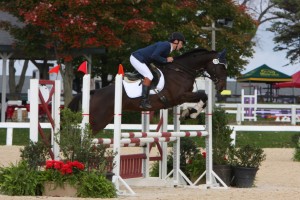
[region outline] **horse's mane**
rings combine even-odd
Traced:
[[[194,49],[190,51],[184,53],[184,54],[174,57],[177,59],[182,58],[188,56],[190,56],[192,54],[201,52],[205,53],[210,52],[212,52],[208,50],[203,48],[197,48],[195,49]]]

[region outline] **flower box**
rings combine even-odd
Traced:
[[[58,186],[53,182],[46,182],[44,185],[44,189],[43,196],[63,197],[77,197],[77,189],[73,186],[67,183],[63,183],[63,185],[62,186]]]

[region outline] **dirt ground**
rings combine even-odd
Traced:
[[[142,199],[149,200],[204,200],[208,199],[219,200],[245,199],[250,200],[268,199],[277,200],[293,200],[300,199],[300,162],[296,162],[292,161],[292,158],[294,151],[293,149],[277,148],[279,149],[264,149],[267,155],[267,159],[263,163],[258,172],[255,183],[256,186],[252,188],[246,188],[240,189],[236,188],[222,189],[206,189],[182,187],[135,187],[131,187],[137,195],[131,196],[121,196],[114,199],[131,200],[138,200]],[[19,146],[0,146],[0,164],[6,166],[10,163],[14,163],[20,159],[19,154]],[[73,199],[80,200],[88,200],[88,198],[49,197],[45,196],[32,197],[16,196],[12,197],[10,196],[0,195],[0,199],[11,200],[37,200],[41,199],[54,200],[69,200]]]

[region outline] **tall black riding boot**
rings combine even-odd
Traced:
[[[148,98],[150,90],[150,86],[142,85],[142,100],[140,104],[140,108],[147,109],[149,109],[153,107],[151,106],[149,101]]]

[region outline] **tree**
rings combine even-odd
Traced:
[[[101,1],[97,0],[67,0],[63,1],[53,0],[46,0],[42,2],[33,0],[24,1],[18,0],[11,1],[3,0],[0,6],[16,16],[27,25],[23,29],[9,28],[18,40],[18,44],[32,54],[54,55],[58,61],[66,66],[62,74],[64,79],[65,97],[66,105],[71,98],[72,81],[74,77],[72,63],[75,57],[71,50],[90,47],[105,47],[107,51],[106,55],[93,59],[94,63],[93,67],[94,71],[103,75],[110,73],[115,74],[119,63],[125,64],[125,68],[130,70],[129,55],[135,50],[158,40],[167,40],[169,34],[175,31],[181,31],[186,35],[187,41],[185,51],[198,47],[211,49],[210,31],[202,30],[202,26],[210,26],[212,21],[222,18],[230,18],[234,20],[234,25],[232,29],[223,28],[217,32],[216,42],[217,50],[227,49],[229,66],[228,71],[230,77],[236,77],[247,63],[246,58],[252,56],[253,52],[251,40],[256,31],[256,23],[242,6],[227,0],[202,1],[196,0],[167,0],[163,1],[157,0],[146,1],[142,0]]]
[[[140,33],[140,28],[136,26],[129,30],[123,33],[122,38],[125,48],[114,50],[109,50],[110,53],[106,59],[107,66],[116,66],[109,61],[123,62],[125,67],[130,70],[130,65],[128,62],[129,55],[135,50],[150,44],[155,41],[163,40],[167,40],[170,34],[175,31],[180,31],[186,36],[187,42],[184,48],[184,52],[197,47],[211,49],[211,31],[206,31],[201,28],[205,26],[211,26],[211,22],[221,18],[230,18],[234,20],[234,27],[231,29],[223,28],[217,32],[216,42],[217,50],[220,51],[225,48],[227,49],[229,66],[228,71],[230,77],[236,77],[247,63],[246,58],[252,56],[253,52],[252,47],[254,43],[251,40],[255,33],[256,27],[255,21],[239,5],[227,0],[204,1],[192,0],[177,1],[171,0],[162,1],[158,0],[148,1],[147,6],[137,9],[143,19],[155,22],[153,29],[149,29],[151,34]],[[113,58],[109,56],[114,54]]]
[[[275,33],[274,41],[276,45],[274,49],[276,51],[280,51],[284,50],[288,52],[287,53],[286,57],[289,59],[291,64],[300,63],[300,2],[297,0],[272,0],[281,10],[273,13],[278,17],[282,19],[282,20],[274,22],[269,30]]]
[[[16,78],[15,73],[16,71],[14,67],[15,60],[9,60],[9,86],[10,92],[11,94],[10,99],[14,100],[18,100],[21,99],[21,96],[20,96],[25,79],[25,75],[28,67],[29,60],[25,60],[23,65],[21,74],[20,79],[19,78],[17,85],[15,78]]]
[[[118,38],[118,32],[122,31],[122,28],[125,23],[122,18],[118,18],[114,8],[120,8],[120,10],[126,10],[136,1],[83,1],[79,0],[71,1],[56,1],[48,0],[42,2],[38,1],[21,1],[17,0],[13,1],[3,1],[1,7],[13,14],[27,25],[21,29],[11,26],[10,29],[13,34],[18,39],[18,45],[32,54],[38,55],[43,52],[54,54],[57,61],[65,64],[65,68],[62,72],[64,83],[64,91],[65,103],[68,104],[72,97],[71,90],[72,88],[73,74],[72,60],[74,59],[73,50],[76,49],[94,47],[104,47],[117,48],[121,46],[122,40]],[[114,27],[116,31],[113,31],[111,27]],[[127,14],[135,14],[129,12]]]
[[[256,2],[249,0],[238,0],[237,2],[245,9],[247,13],[249,13],[252,17],[252,18],[256,20],[257,24],[257,28],[262,24],[275,19],[279,19],[278,18],[277,16],[273,14],[273,12],[276,8],[276,4],[275,4],[270,0],[264,0],[254,1]]]

